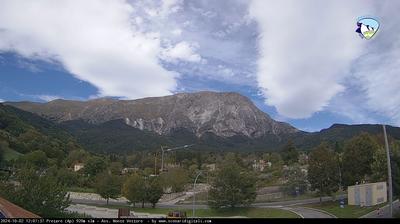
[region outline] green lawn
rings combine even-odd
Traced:
[[[222,217],[239,216],[243,216],[251,218],[299,218],[296,214],[289,211],[279,209],[269,208],[235,208],[233,209],[222,209],[218,210],[206,209],[202,209],[196,210],[196,216],[203,217]],[[191,215],[191,212],[187,212],[187,214]]]
[[[221,209],[217,210],[209,209],[196,209],[196,217],[221,217],[242,216],[252,218],[299,218],[299,216],[289,211],[279,209],[271,208],[236,208],[232,209]],[[185,211],[190,218],[192,215],[192,209],[184,209],[162,208],[145,208],[125,206],[108,205],[98,206],[101,207],[105,207],[115,209],[127,207],[136,212],[139,212],[155,214],[167,214],[168,212],[176,210]],[[136,206],[140,206],[139,204]]]
[[[370,207],[362,207],[350,205],[345,205],[344,209],[339,207],[339,202],[324,202],[321,204],[316,204],[304,205],[304,207],[310,207],[326,211],[338,217],[339,218],[357,218],[362,216],[376,209],[385,205],[386,203]]]
[[[22,154],[12,149],[7,149],[5,150],[4,151],[4,160],[9,161],[14,160],[12,159],[17,159],[18,157],[22,155]]]
[[[69,187],[68,186],[67,191],[74,192],[89,193],[96,193],[95,190],[96,189],[90,188],[74,187]]]
[[[306,199],[313,198],[317,197],[317,195],[313,193],[308,193],[304,194],[297,196],[284,195],[282,198],[273,199],[269,200],[256,200],[255,203],[270,202],[284,201],[297,200],[301,200]],[[196,195],[196,203],[199,204],[207,204],[207,192],[201,192],[197,194]],[[187,198],[183,201],[178,203],[179,204],[191,204],[193,200],[193,196]]]

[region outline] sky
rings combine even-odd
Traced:
[[[338,0],[217,0],[68,0],[63,1],[41,0],[30,1],[18,0],[1,0],[0,5],[0,101],[29,101],[46,102],[56,99],[88,100],[100,97],[116,97],[122,99],[134,99],[156,96],[163,96],[181,92],[214,91],[231,91],[240,93],[248,97],[262,110],[277,120],[287,122],[304,131],[318,131],[337,123],[353,124],[366,123],[383,123],[400,127],[400,30],[398,12],[400,1],[392,0],[356,0],[352,1]],[[380,28],[371,40],[362,39],[355,31],[357,19],[366,16],[376,18],[380,23]]]

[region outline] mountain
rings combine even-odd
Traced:
[[[37,150],[39,149],[46,153],[49,158],[59,159],[65,156],[69,150],[77,149],[81,148],[72,135],[62,127],[60,125],[32,113],[18,109],[11,106],[0,104],[0,150],[4,152],[12,152],[15,154],[22,154]]]
[[[147,98],[136,100],[119,100],[104,98],[94,100],[86,101],[55,100],[47,103],[32,103],[28,102],[10,103],[6,103],[18,108],[35,113],[58,122],[81,120],[91,124],[100,124],[114,120],[124,120],[125,124],[138,129],[152,132],[162,135],[169,135],[179,130],[184,129],[194,134],[198,137],[202,137],[206,134],[213,134],[220,137],[231,137],[239,135],[245,136],[251,138],[256,138],[267,135],[279,135],[298,132],[298,130],[286,123],[276,121],[260,110],[247,98],[236,93],[197,92],[199,93],[182,93],[170,96]]]
[[[307,149],[311,149],[318,145],[322,142],[326,142],[335,146],[336,142],[342,144],[347,140],[363,132],[369,133],[373,135],[383,135],[383,129],[382,125],[376,124],[360,124],[354,125],[338,124],[334,124],[330,127],[322,130],[318,132],[307,133],[303,132],[303,133],[297,135],[291,136],[291,139],[298,148]],[[400,128],[388,125],[387,124],[386,128],[388,136],[400,140]]]
[[[290,140],[300,149],[309,150],[323,142],[327,142],[333,145],[337,143],[343,144],[348,139],[363,132],[368,132],[372,134],[382,134],[382,125],[365,124],[359,125],[350,125],[336,124],[319,132],[306,132],[298,130],[286,123],[275,121],[268,115],[257,108],[248,98],[236,93],[197,92],[199,93],[183,93],[162,97],[156,97],[133,100],[119,100],[107,98],[85,101],[56,100],[46,103],[20,102],[8,102],[7,104],[39,115],[54,122],[72,135],[82,146],[91,151],[106,153],[111,152],[120,152],[136,150],[157,149],[162,145],[175,146],[195,143],[194,149],[209,150],[236,150],[240,151],[261,150],[266,151],[279,150]],[[400,139],[400,128],[388,126],[387,131],[392,138]]]

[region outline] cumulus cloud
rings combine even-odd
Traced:
[[[0,2],[0,51],[13,51],[25,57],[59,62],[71,73],[79,79],[89,82],[98,88],[100,96],[121,96],[127,98],[136,98],[170,94],[176,87],[176,73],[168,71],[159,64],[159,56],[162,50],[159,32],[143,32],[138,27],[133,25],[140,23],[140,19],[132,16],[136,9],[131,5],[122,0],[102,1],[91,0],[83,1],[76,0],[62,1],[43,0],[37,1],[5,0]]]
[[[197,44],[185,42],[186,41],[182,41],[171,47],[169,47],[164,51],[163,55],[163,59],[165,60],[175,62],[173,61],[179,60],[193,62],[201,62],[202,58],[199,54],[195,53],[198,46]]]
[[[363,1],[326,1],[322,2],[311,0],[300,1],[290,0],[270,1],[252,0],[249,11],[250,16],[257,21],[259,29],[259,54],[257,78],[259,87],[263,92],[267,104],[275,107],[281,115],[291,118],[308,118],[315,112],[323,110],[328,104],[332,97],[345,90],[345,86],[341,83],[344,77],[349,71],[352,61],[360,55],[366,42],[360,41],[358,36],[354,35],[355,19],[361,15],[371,12],[371,6]]]

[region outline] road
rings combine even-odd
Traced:
[[[253,207],[278,206],[295,206],[307,204],[319,203],[320,198],[319,197],[317,198],[313,198],[297,200],[280,201],[274,202],[253,203],[251,206]],[[106,205],[106,201],[104,200],[96,200],[80,199],[76,199],[72,198],[71,201],[76,204],[80,204],[101,205]],[[192,208],[192,204],[171,204],[173,205],[166,203],[159,203],[158,202],[157,207],[164,208]],[[109,201],[110,206],[111,205],[116,205],[125,206],[128,204],[125,202],[113,201]],[[332,200],[332,197],[322,197],[323,202]],[[208,206],[199,204],[195,206],[198,208],[208,208]],[[341,195],[341,197],[347,197],[347,195]],[[145,205],[149,205],[151,204],[147,204]]]
[[[296,206],[307,204],[318,203],[320,199],[318,198],[309,198],[311,199],[306,199],[285,201],[273,202],[258,203],[254,203],[250,206],[261,208],[277,208],[291,211],[295,213],[304,218],[334,218],[334,216],[314,209],[302,207],[298,207]],[[188,209],[192,209],[192,204],[176,204],[162,203],[158,203],[157,206],[159,208],[167,208]],[[81,204],[100,205],[104,205],[107,203],[103,200],[99,200],[77,199],[70,199],[75,204]],[[110,201],[109,204],[114,205],[126,206],[128,203],[115,201]],[[195,208],[202,209],[207,209],[209,206],[202,204],[198,204]],[[321,201],[329,201],[333,199],[330,197],[323,197]],[[150,206],[150,204],[146,204],[146,206]],[[347,195],[341,195],[345,197]]]
[[[297,214],[303,218],[336,218],[334,215],[318,210],[310,208],[302,207],[282,207],[282,209],[288,210],[293,212]]]

